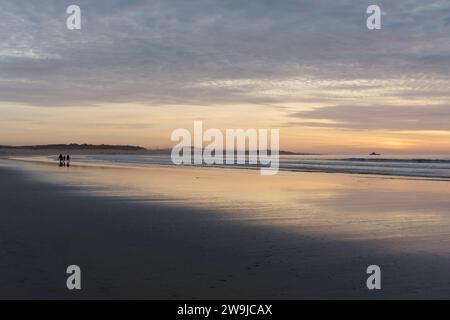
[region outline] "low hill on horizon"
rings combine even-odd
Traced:
[[[32,151],[49,151],[53,150],[64,151],[68,151],[72,150],[89,152],[90,151],[120,151],[124,152],[128,151],[133,152],[142,152],[150,154],[170,154],[172,150],[171,148],[152,149],[148,149],[143,147],[130,145],[115,145],[101,144],[97,145],[93,144],[79,144],[73,143],[71,144],[58,144],[38,145],[16,146],[4,145],[0,145],[0,149],[7,150],[15,150],[19,151],[23,150]],[[280,150],[279,153],[281,155],[315,155],[310,153],[302,153]],[[192,152],[194,152],[194,147],[192,147]],[[244,152],[248,155],[249,151]]]
[[[98,145],[90,144],[78,144],[72,143],[74,144],[54,144],[42,145],[20,146],[6,146],[0,145],[0,148],[6,149],[27,150],[123,150],[136,151],[140,150],[143,151],[148,149],[139,146],[123,145],[110,145],[102,144]]]

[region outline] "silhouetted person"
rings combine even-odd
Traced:
[[[61,167],[63,164],[63,157],[61,153],[59,156],[59,163]]]
[[[70,165],[70,157],[68,154],[66,157],[67,165],[68,168]]]

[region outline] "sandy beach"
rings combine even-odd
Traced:
[[[450,217],[447,209],[450,205],[448,182],[367,177],[354,175],[308,173],[284,173],[268,178],[249,170],[159,167],[143,168],[125,168],[73,165],[69,168],[60,168],[52,164],[4,160],[0,164],[0,275],[0,298],[51,299],[108,299],[306,299],[317,298],[344,299],[348,298],[365,299],[425,299],[450,297]],[[369,291],[366,287],[366,267],[374,263],[382,268],[382,291]],[[82,268],[82,291],[66,290],[66,267],[73,263]]]

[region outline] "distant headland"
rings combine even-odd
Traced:
[[[72,143],[70,144],[58,144],[36,145],[16,146],[4,145],[0,145],[0,154],[6,155],[11,154],[37,154],[70,153],[76,154],[103,153],[103,154],[110,153],[115,154],[138,153],[147,154],[170,155],[172,151],[172,148],[152,149],[148,149],[140,146],[126,145],[95,144],[84,144]],[[311,153],[302,153],[280,150],[279,155],[316,155]],[[247,150],[246,154],[248,154]]]
[[[55,144],[41,145],[19,146],[4,146],[0,145],[0,149],[34,150],[128,150],[133,151],[142,150],[146,150],[145,148],[137,146],[125,145],[110,145],[102,144],[98,145],[90,144],[77,144],[74,143],[70,144]]]

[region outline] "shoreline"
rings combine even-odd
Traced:
[[[70,162],[72,166],[91,167],[136,168],[156,167],[181,168],[206,169],[225,170],[239,170],[256,171],[263,168],[259,166],[221,165],[175,165],[169,162],[165,163],[159,162],[119,162],[89,161],[78,160],[76,156],[93,156],[97,155],[108,156],[162,156],[154,154],[107,154],[85,154],[72,156],[72,161]],[[434,175],[411,172],[395,172],[369,171],[362,169],[343,170],[328,168],[288,168],[280,167],[277,174],[284,173],[302,173],[325,174],[335,174],[355,176],[393,179],[435,181],[450,182],[450,173],[447,175]],[[52,165],[57,162],[55,153],[51,155],[55,157],[55,160],[51,160],[49,155],[41,155],[31,154],[18,156],[10,155],[0,155],[0,159],[15,161],[20,161],[39,164],[45,164]]]

